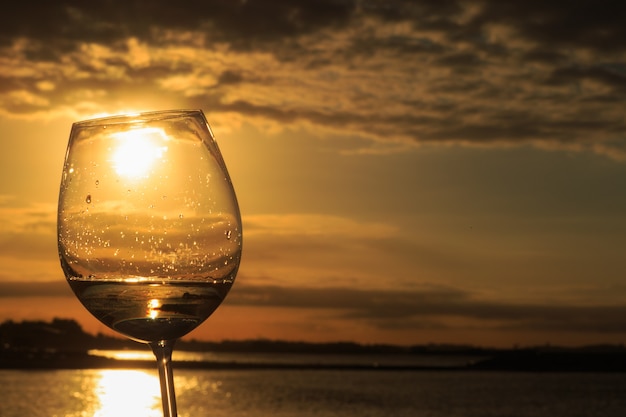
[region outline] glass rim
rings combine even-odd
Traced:
[[[109,125],[142,122],[153,120],[164,120],[183,117],[188,117],[194,115],[201,115],[204,119],[204,115],[201,109],[171,109],[167,110],[148,111],[132,113],[123,113],[112,115],[92,118],[74,122],[73,127],[85,127],[96,126],[105,124]]]

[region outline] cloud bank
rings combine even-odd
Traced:
[[[87,2],[76,1],[15,3],[0,18],[0,114],[13,117],[57,117],[66,113],[79,118],[93,113],[117,111],[154,103],[203,108],[224,125],[235,126],[244,121],[270,131],[299,128],[360,138],[361,142],[351,152],[401,152],[421,145],[522,146],[598,153],[620,160],[626,159],[624,108],[626,96],[626,51],[623,47],[625,4],[614,1],[499,2],[494,0],[474,1],[355,1],[342,0],[304,1],[274,0],[169,2],[130,0],[113,6],[106,0]]]
[[[282,308],[292,310],[318,310],[320,320],[348,320],[353,323],[381,330],[389,329],[417,332],[431,330],[477,330],[519,331],[538,333],[563,332],[567,333],[621,335],[626,328],[626,308],[622,305],[522,304],[500,303],[478,298],[467,292],[445,287],[434,287],[411,290],[371,290],[345,287],[329,288],[264,286],[247,284],[236,288],[225,301],[229,308],[252,307],[261,314],[263,308]],[[36,283],[0,282],[0,297],[73,297],[65,281]]]

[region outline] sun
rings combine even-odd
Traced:
[[[113,167],[116,173],[120,176],[132,179],[138,179],[148,176],[151,168],[157,160],[163,159],[164,154],[168,149],[166,145],[167,137],[161,129],[151,128],[144,128],[135,130],[119,133],[114,136],[118,143],[114,150],[111,158]]]

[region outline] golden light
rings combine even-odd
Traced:
[[[146,176],[151,168],[157,160],[163,159],[164,154],[168,149],[166,143],[168,139],[163,130],[155,128],[145,128],[135,130],[122,132],[115,134],[114,137],[118,143],[113,153],[111,162],[117,174],[130,179],[138,179]]]
[[[118,360],[135,360],[154,361],[154,355],[151,351],[147,349],[143,350],[129,350],[125,349],[121,350],[108,350],[92,349],[87,352],[91,355],[103,357]]]
[[[161,305],[159,300],[155,299],[151,299],[148,304],[148,311],[149,317],[153,319],[157,318],[159,313],[158,310],[159,309]]]
[[[96,392],[100,405],[99,409],[94,413],[94,417],[152,416],[161,416],[160,386],[157,376],[143,371],[133,370],[101,370]]]

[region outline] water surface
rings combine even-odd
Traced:
[[[554,417],[623,417],[626,413],[626,374],[557,373],[553,374],[439,371],[435,372],[356,370],[352,371],[312,370],[185,370],[174,371],[180,417],[271,417]],[[0,417],[121,417],[161,417],[158,382],[156,372],[140,370],[80,370],[34,371],[4,370],[0,373]]]

